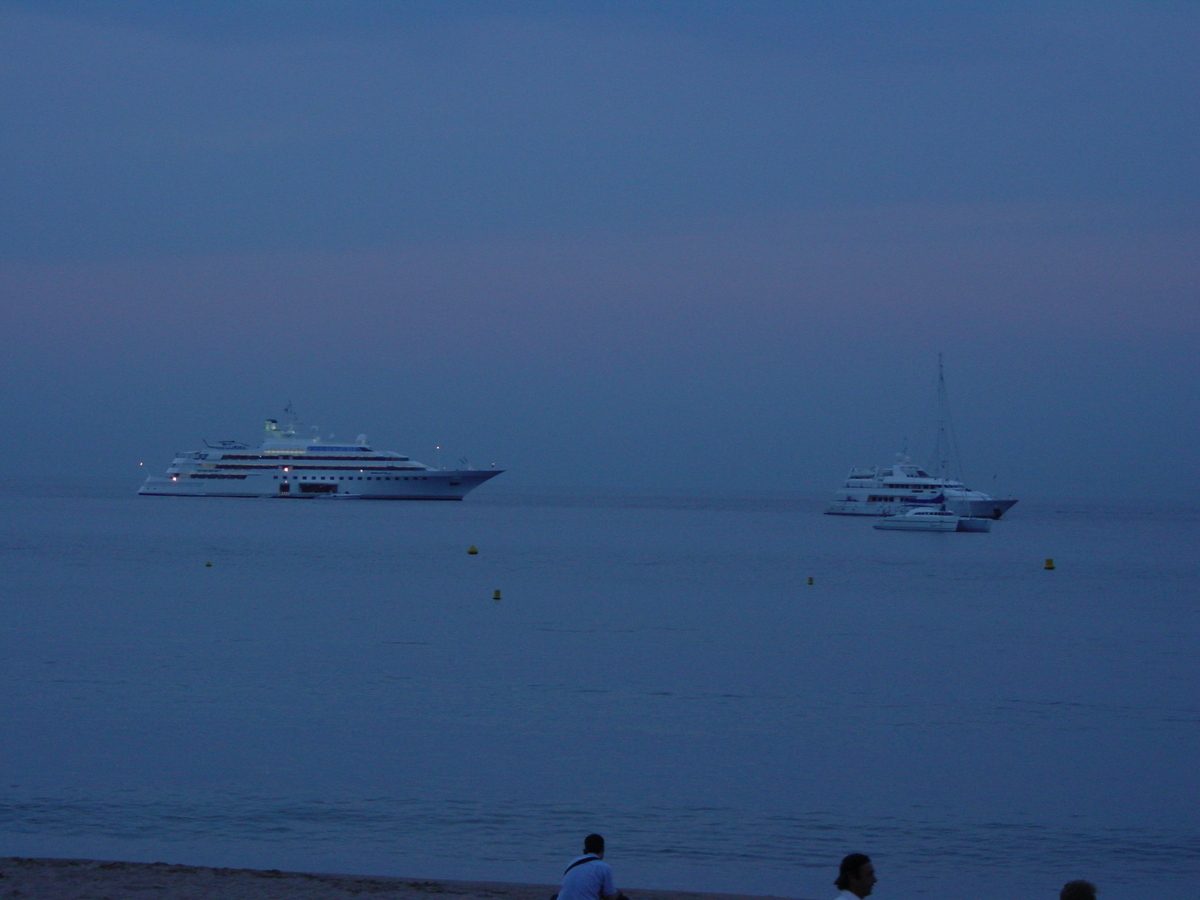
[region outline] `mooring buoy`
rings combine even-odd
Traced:
[[[1055,569],[1055,564],[1053,558],[1046,558],[1044,565],[1044,570],[1051,570]]]
[[[477,555],[478,553],[476,546],[472,545],[468,548],[467,553],[470,555]]]

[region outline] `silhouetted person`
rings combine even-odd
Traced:
[[[597,834],[590,834],[584,840],[583,851],[584,855],[573,860],[564,872],[560,890],[557,896],[558,900],[618,900],[619,895],[615,887],[611,867],[602,861],[605,850],[605,843],[603,837]]]
[[[852,853],[842,860],[838,877],[834,884],[842,891],[835,900],[849,900],[865,898],[870,894],[877,881],[874,868],[869,857],[860,853]]]
[[[1092,883],[1084,880],[1076,880],[1068,883],[1063,887],[1060,893],[1060,900],[1096,900],[1097,887]]]

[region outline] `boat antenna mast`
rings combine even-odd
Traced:
[[[278,420],[269,418],[266,422],[266,433],[270,437],[295,438],[298,425],[296,414],[290,399],[284,408],[285,419],[282,428]]]
[[[936,400],[937,407],[936,422],[936,436],[932,459],[928,468],[938,477],[952,476],[960,480],[964,478],[962,470],[961,459],[953,427],[943,369],[943,354],[939,352],[938,357]]]

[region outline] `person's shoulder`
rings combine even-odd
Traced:
[[[578,869],[592,868],[591,863],[598,863],[605,865],[600,858],[594,854],[586,854],[575,858],[568,863],[566,874],[570,874]]]

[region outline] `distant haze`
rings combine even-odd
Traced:
[[[139,479],[205,439],[259,440],[262,421],[292,402],[306,423],[434,463],[467,459],[510,470],[489,489],[571,485],[617,490],[833,490],[851,466],[885,464],[905,448],[922,463],[929,450],[937,353],[943,353],[965,473],[972,484],[1024,497],[1155,493],[1194,498],[1200,400],[1197,342],[1200,281],[1200,5],[1192,3],[324,3],[177,4],[0,0],[0,403],[5,473]]]

